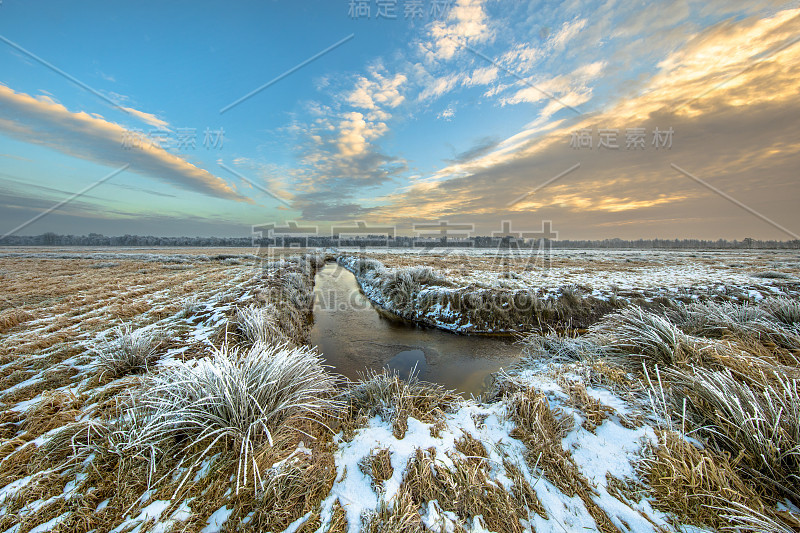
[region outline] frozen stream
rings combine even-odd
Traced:
[[[324,355],[328,364],[347,377],[353,379],[368,368],[378,371],[385,366],[397,370],[404,378],[416,364],[420,379],[439,383],[458,392],[477,394],[483,391],[489,374],[518,360],[522,348],[507,337],[469,336],[454,334],[441,330],[420,327],[384,316],[363,296],[352,273],[336,264],[330,263],[317,272],[315,283],[314,323],[311,333],[311,341]]]

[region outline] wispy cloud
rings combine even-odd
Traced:
[[[140,111],[130,107],[122,107],[122,109],[143,122],[157,128],[165,130],[169,128],[169,123],[163,120],[152,114]]]
[[[111,166],[118,166],[129,163],[131,171],[189,190],[215,197],[247,202],[253,201],[240,194],[222,179],[155,145],[129,150],[123,149],[123,139],[131,133],[122,126],[86,112],[71,112],[64,106],[47,97],[35,97],[22,93],[18,93],[4,85],[0,85],[0,109],[2,113],[0,120],[0,131],[14,138],[40,145],[80,158]],[[153,117],[144,112],[142,116]]]
[[[484,0],[459,0],[449,11],[447,19],[443,21],[436,21],[429,27],[430,44],[422,44],[427,47],[426,54],[428,61],[450,60],[455,54],[461,43],[483,43],[489,41],[493,38],[493,31],[489,24],[489,19],[484,8]]]

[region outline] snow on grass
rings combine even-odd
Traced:
[[[141,530],[144,523],[149,520],[158,520],[162,514],[169,506],[171,502],[168,500],[156,500],[151,503],[142,509],[140,513],[135,517],[126,519],[118,526],[110,531],[110,533],[119,533],[123,531],[130,533],[137,533]]]
[[[227,506],[223,506],[215,511],[209,518],[205,527],[201,531],[201,533],[219,533],[226,522],[232,513],[233,509],[228,509]]]
[[[539,531],[599,530],[596,521],[580,496],[567,497],[526,454],[526,444],[511,436],[515,425],[509,418],[505,400],[471,400],[458,404],[435,425],[409,416],[404,438],[395,438],[392,422],[375,415],[347,441],[340,434],[334,446],[336,476],[332,489],[319,508],[323,525],[331,520],[338,502],[344,511],[349,531],[361,531],[365,519],[385,504],[390,506],[401,492],[408,465],[418,450],[435,449],[435,463],[449,469],[457,467],[453,459],[464,460],[455,443],[467,433],[486,447],[486,469],[490,482],[509,491],[514,483],[503,461],[516,466],[545,509],[547,518],[532,512],[521,525]],[[560,443],[592,486],[591,501],[601,508],[616,527],[631,531],[674,530],[675,526],[645,498],[635,501],[620,501],[608,483],[610,478],[639,481],[632,462],[637,461],[645,445],[656,440],[652,426],[629,427],[639,408],[609,389],[585,383],[587,395],[610,409],[611,413],[590,431],[580,424],[585,415],[569,404],[569,395],[552,373],[570,380],[582,381],[580,372],[570,372],[571,365],[563,362],[551,365],[527,366],[505,376],[521,387],[532,387],[544,393],[551,407],[561,409],[578,421]],[[636,253],[587,254],[619,265],[619,271],[605,264],[606,270],[572,266],[552,271],[545,278],[534,272],[522,272],[516,277],[501,278],[502,273],[483,270],[470,273],[447,272],[455,287],[437,286],[436,291],[446,291],[473,284],[489,287],[536,288],[539,294],[561,295],[565,278],[572,284],[587,284],[596,298],[606,298],[615,291],[646,289],[648,299],[662,293],[677,297],[705,297],[711,294],[724,294],[744,300],[759,300],[765,296],[795,294],[791,278],[755,278],[746,270],[702,264],[692,265],[690,256],[676,254],[677,263],[661,253]],[[220,330],[238,308],[258,302],[259,282],[241,269],[222,286],[199,289],[196,309],[188,315],[180,306],[159,318],[143,318],[136,328],[163,328],[179,335],[151,371],[166,372],[200,347],[211,349]],[[51,390],[71,391],[76,395],[111,393],[121,385],[137,386],[119,380],[100,386],[92,381],[95,374],[93,357],[86,351],[59,358],[54,366],[46,363],[59,346],[25,353],[25,379],[3,391],[5,395],[39,387],[54,368],[73,368],[79,373],[63,383],[54,384]],[[167,531],[192,518],[191,498],[181,502],[173,512],[166,513],[173,501],[151,499],[155,491],[146,493],[119,525],[114,531]],[[433,531],[454,531],[463,526],[469,531],[487,531],[483,517],[461,518],[446,510],[448,501],[426,501],[418,511],[423,522]],[[19,511],[28,517],[59,499],[72,499],[85,492],[86,472],[95,465],[88,459],[82,471],[72,471],[54,491],[37,500],[35,496]],[[105,316],[111,303],[104,300],[91,309],[77,309],[81,333],[70,344],[86,347],[116,326],[111,321],[82,331],[82,321]],[[389,450],[392,475],[378,485],[359,465],[377,449]],[[0,489],[0,516],[8,511],[10,502],[47,471],[11,481]],[[213,532],[228,526],[235,509],[222,505],[208,518],[202,531]],[[11,343],[28,336],[46,336],[52,316],[31,321],[31,331],[12,331],[7,338]],[[129,289],[143,292],[135,297],[152,304],[170,298],[167,288],[149,293],[146,284]],[[21,413],[43,400],[40,392],[4,408],[8,411]],[[313,511],[297,518],[284,532],[293,533],[302,528],[314,515]],[[49,518],[33,530],[50,530],[68,517],[68,513]],[[214,455],[198,465],[195,480],[199,482],[211,469]],[[435,304],[431,313],[445,318],[458,312],[446,305]],[[60,429],[56,428],[36,437],[28,446],[40,447]],[[632,257],[662,265],[631,267],[626,261]],[[789,328],[795,324],[793,307],[782,312]],[[183,258],[149,257],[139,260],[180,262]],[[82,408],[86,414],[103,402],[86,403]],[[108,510],[111,499],[97,504],[97,512]],[[747,254],[738,254],[737,261],[752,262]],[[431,271],[422,269],[417,274],[431,279]],[[295,453],[313,453],[302,444]],[[562,257],[581,258],[573,250]],[[192,254],[191,261],[200,263],[206,261]],[[176,471],[177,479],[187,473],[186,469]],[[766,299],[761,305],[775,312]],[[474,257],[490,257],[483,250]],[[370,296],[369,283],[363,289]]]
[[[598,526],[579,496],[568,497],[526,462],[525,445],[510,435],[515,425],[508,418],[504,401],[481,403],[469,399],[444,417],[444,429],[439,430],[436,437],[431,435],[432,425],[409,417],[406,434],[401,440],[394,436],[390,422],[376,415],[349,441],[340,440],[336,454],[337,477],[329,496],[322,504],[322,524],[331,520],[335,502],[339,503],[345,512],[350,533],[360,531],[364,516],[369,516],[377,510],[381,501],[391,503],[396,498],[406,474],[406,467],[418,449],[433,449],[436,460],[449,469],[454,468],[453,457],[459,456],[454,443],[466,433],[485,445],[490,479],[510,491],[513,484],[504,467],[504,459],[519,468],[536,493],[547,513],[547,520],[532,512],[526,526],[538,531],[575,530],[598,531]],[[647,501],[636,502],[634,508],[612,497],[606,489],[607,474],[622,479],[638,478],[630,462],[636,460],[644,443],[656,437],[651,427],[645,426],[634,429],[624,428],[616,417],[609,417],[591,433],[578,424],[563,440],[562,447],[571,453],[579,469],[597,490],[593,498],[618,528],[636,531],[655,531],[657,526],[670,529],[662,514],[652,509]],[[482,520],[476,516],[465,525],[452,513],[443,511],[438,502],[430,501],[421,511],[424,524],[434,531],[454,531],[458,523],[469,531],[485,531]],[[567,411],[573,410],[565,404],[567,396],[553,379],[546,377],[541,369],[515,374],[516,383],[534,387],[547,393],[553,405]],[[381,491],[376,492],[371,477],[363,473],[358,465],[376,449],[388,449],[391,456],[392,476],[383,482]],[[623,400],[607,390],[593,388],[593,395],[626,413],[630,410]]]

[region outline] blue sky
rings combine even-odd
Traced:
[[[396,18],[378,17],[379,2],[369,1],[370,16],[352,16],[349,0],[299,2],[27,2],[5,0],[0,6],[0,230],[5,233],[126,164],[128,168],[63,207],[18,230],[18,234],[79,233],[185,235],[249,235],[253,224],[294,220],[321,227],[358,220],[397,225],[400,233],[410,233],[415,223],[444,220],[474,223],[478,233],[488,234],[506,220],[534,228],[549,219],[564,238],[626,237],[789,238],[800,228],[796,205],[796,121],[798,11],[789,4],[737,2],[502,2],[498,0],[460,0],[451,2],[421,1],[422,17],[405,17],[412,0],[393,1]],[[758,217],[676,171],[674,164],[748,204]],[[343,43],[258,93],[221,113],[228,105],[344,39]],[[620,149],[598,149],[599,130],[616,130]],[[626,150],[626,135],[636,127],[647,132],[646,146]],[[650,140],[655,128],[674,130],[671,146],[654,146]],[[578,129],[591,131],[592,150],[569,145]],[[577,163],[577,170],[541,189],[536,188]],[[137,136],[163,140],[162,145],[137,146]],[[179,146],[177,140],[194,138],[196,147]]]

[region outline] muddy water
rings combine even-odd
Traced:
[[[311,333],[311,342],[319,348],[329,365],[348,378],[354,379],[367,368],[378,371],[383,367],[395,369],[405,378],[416,365],[421,380],[432,381],[466,394],[477,394],[484,391],[489,374],[518,360],[521,348],[509,338],[459,335],[436,329],[424,328],[383,316],[363,295],[352,273],[337,265],[329,263],[316,274],[315,285],[314,324]]]

